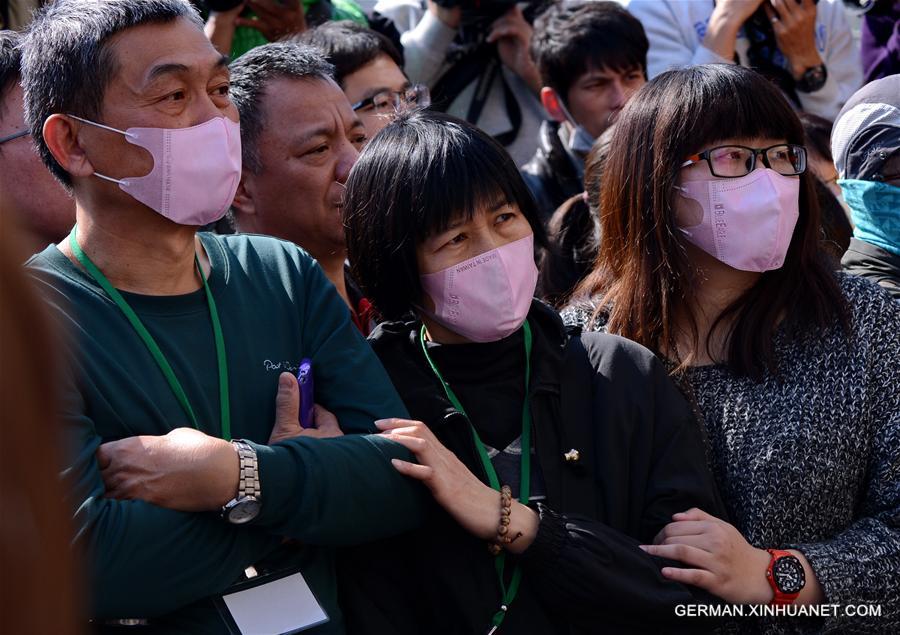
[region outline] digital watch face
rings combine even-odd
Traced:
[[[789,594],[797,593],[802,590],[805,584],[805,573],[800,562],[796,557],[791,556],[779,558],[774,564],[773,569],[773,576],[776,584],[782,593]]]

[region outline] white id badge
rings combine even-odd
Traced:
[[[260,581],[252,580],[241,585],[241,589],[222,596],[220,609],[234,632],[240,635],[289,635],[320,625],[328,621],[328,617],[300,572],[296,572],[273,580],[271,576],[261,576]]]

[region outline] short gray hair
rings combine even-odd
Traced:
[[[106,87],[117,71],[116,61],[107,46],[109,38],[122,31],[142,24],[171,22],[179,18],[186,18],[202,29],[203,23],[196,9],[186,0],[56,0],[37,13],[25,37],[22,70],[26,120],[42,159],[54,176],[67,187],[71,188],[71,177],[53,158],[42,136],[43,123],[51,114],[70,113],[89,119],[99,119]]]
[[[256,174],[262,169],[258,148],[258,138],[264,124],[264,115],[261,103],[267,84],[276,79],[316,79],[329,80],[333,79],[334,68],[319,49],[306,45],[293,43],[271,43],[252,49],[230,64],[231,77],[230,96],[240,114],[241,128],[242,157],[244,168]]]
[[[21,40],[20,36],[16,31],[3,30],[0,33],[0,102],[5,99],[7,93],[14,85],[20,82],[21,51],[19,47]],[[4,114],[0,112],[0,118]]]

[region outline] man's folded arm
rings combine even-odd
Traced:
[[[68,418],[68,424],[81,434],[82,441],[63,476],[69,486],[74,509],[75,542],[82,550],[90,577],[92,616],[96,618],[142,618],[165,614],[197,600],[220,593],[237,580],[247,566],[256,562],[280,544],[280,538],[258,529],[229,525],[213,513],[187,513],[165,509],[140,500],[116,500],[104,498],[105,491],[95,453],[101,441],[88,417]]]
[[[396,472],[390,459],[414,460],[405,448],[381,436],[357,434],[325,439],[298,437],[267,446],[254,444],[259,460],[263,508],[253,524],[273,533],[297,539],[306,544],[331,545],[352,545],[379,539],[414,529],[423,522],[427,493],[422,486]]]

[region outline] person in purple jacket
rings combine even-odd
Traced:
[[[900,73],[900,0],[876,0],[864,16],[861,29],[861,60],[865,83],[894,74]]]

